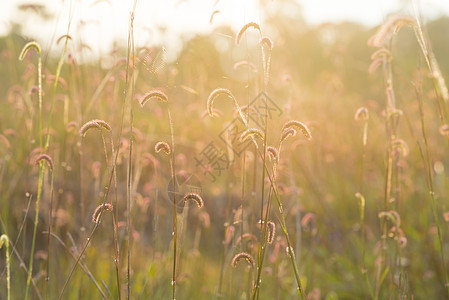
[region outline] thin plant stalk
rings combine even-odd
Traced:
[[[0,249],[2,248],[5,243],[6,252],[5,255],[6,259],[7,275],[7,299],[10,300],[11,298],[11,293],[10,280],[11,276],[10,271],[10,256],[9,247],[10,241],[7,235],[4,234],[0,236]]]

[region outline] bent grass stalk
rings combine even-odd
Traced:
[[[39,108],[39,145],[42,152],[43,147],[42,136],[42,65],[41,50],[40,46],[37,42],[33,41],[26,44],[22,50],[19,58],[22,62],[29,50],[33,49],[37,52],[38,56],[38,86]],[[28,269],[28,273],[25,292],[25,300],[29,299],[28,298],[29,288],[31,281],[33,266],[33,262],[35,246],[37,230],[38,219],[39,211],[39,206],[41,198],[44,170],[44,164],[41,162],[39,166],[38,193],[36,203],[36,209],[32,242],[29,265]]]

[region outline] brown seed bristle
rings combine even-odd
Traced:
[[[79,132],[81,136],[85,136],[85,135],[89,129],[96,128],[98,129],[103,128],[109,131],[111,131],[111,126],[106,122],[102,120],[96,119],[95,119],[85,123],[81,128]]]
[[[235,267],[236,267],[238,263],[242,260],[246,261],[251,267],[253,267],[255,266],[255,262],[251,255],[245,252],[242,252],[235,255],[232,261],[232,266]]]
[[[257,23],[253,22],[249,22],[251,23],[248,23],[242,27],[236,37],[236,45],[239,45],[242,35],[246,32],[245,31],[251,27],[252,27],[258,30],[260,35],[261,33],[260,27]]]
[[[145,94],[139,101],[140,105],[143,107],[145,103],[151,99],[151,98],[155,98],[160,101],[163,102],[168,102],[168,98],[166,94],[163,92],[159,90],[154,90]]]
[[[271,221],[268,221],[267,226],[268,232],[267,239],[267,243],[271,245],[274,240],[275,234],[275,223]]]
[[[195,193],[189,193],[185,195],[183,199],[185,203],[186,201],[192,200],[196,202],[199,208],[202,208],[204,204],[204,202],[201,196]]]
[[[113,205],[109,203],[104,203],[104,205],[102,204],[99,205],[95,210],[92,216],[92,220],[94,223],[98,223],[99,221],[101,211],[107,211],[112,212],[113,210]]]
[[[49,155],[45,154],[40,154],[35,160],[35,164],[38,165],[41,161],[45,161],[49,167],[52,172],[53,170],[53,166],[54,166],[52,158]]]
[[[282,132],[285,132],[286,129],[295,127],[299,129],[308,140],[310,140],[312,137],[311,133],[308,127],[303,123],[296,120],[291,120],[287,122],[283,125]]]
[[[160,141],[162,142],[158,142],[155,146],[155,152],[158,153],[161,151],[163,151],[165,155],[169,155],[171,153],[171,149],[167,142]]]

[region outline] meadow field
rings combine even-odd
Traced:
[[[243,19],[239,30],[212,24],[222,12],[217,8],[208,17],[212,32],[186,37],[175,60],[167,57],[168,45],[135,44],[134,15],[139,6],[130,5],[128,34],[107,53],[98,57],[76,32],[70,18],[65,21],[67,34],[38,41],[23,35],[20,20],[14,22],[9,34],[0,38],[0,299],[434,299],[449,299],[449,113],[449,94],[445,80],[449,75],[449,18],[429,20],[417,10],[415,15],[388,14],[383,24],[370,28],[349,22],[309,25],[302,19],[299,3],[291,0],[260,1],[261,10],[268,10],[262,23]],[[42,7],[30,4],[20,7],[27,14],[42,14]]]

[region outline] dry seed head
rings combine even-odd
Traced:
[[[235,267],[236,267],[238,263],[242,260],[244,260],[252,267],[256,266],[255,265],[255,262],[251,255],[245,252],[242,252],[235,255],[232,261],[232,266]]]
[[[365,199],[363,195],[359,192],[358,191],[355,195],[356,199],[357,197],[359,201],[359,204],[362,208],[365,207]]]
[[[447,124],[443,125],[439,128],[439,133],[442,135],[449,135],[449,125]]]
[[[378,58],[386,58],[389,62],[392,58],[392,56],[390,51],[386,48],[383,47],[377,50],[371,55],[370,59],[373,60],[377,59]]]
[[[299,129],[308,140],[309,140],[312,138],[311,133],[308,127],[303,123],[296,120],[291,120],[287,122],[283,125],[282,132],[284,133],[286,129],[295,127]]]
[[[264,139],[264,135],[262,131],[262,130],[255,128],[252,128],[248,129],[240,136],[239,141],[242,143],[252,136],[255,136],[259,138],[263,141]]]
[[[34,48],[39,54],[41,53],[41,49],[39,44],[35,41],[33,41],[28,43],[27,43],[22,50],[19,56],[19,60],[23,61],[23,60],[27,53],[31,48]]]
[[[293,248],[290,246],[291,247],[287,246],[286,249],[286,254],[290,257],[295,258],[295,254]]]
[[[199,195],[195,193],[189,193],[185,195],[183,199],[185,203],[186,202],[189,200],[192,200],[196,202],[199,208],[202,208],[204,206],[204,202],[200,195]]]
[[[395,139],[392,143],[392,150],[395,151],[399,151],[404,157],[408,155],[409,153],[409,148],[407,144],[404,140],[400,139]]]
[[[270,155],[276,164],[278,164],[279,160],[279,155],[278,151],[275,147],[269,146],[267,148],[268,155],[269,153]]]
[[[257,68],[253,63],[246,60],[241,60],[243,61],[236,62],[233,67],[234,70],[236,70],[244,66],[245,66],[255,73],[258,71]]]
[[[400,216],[396,211],[392,210],[390,211],[385,211],[379,212],[378,217],[379,219],[384,218],[390,219],[395,225],[398,228],[400,228],[400,222],[401,224],[400,217]]]
[[[275,223],[271,221],[268,221],[267,226],[268,232],[267,239],[267,243],[271,245],[274,240],[275,234]]]
[[[271,51],[273,47],[273,43],[271,39],[267,36],[262,36],[259,41],[259,44],[262,46],[267,46]]]
[[[400,15],[396,15],[389,18],[378,30],[368,41],[368,45],[374,47],[383,47],[389,38],[394,34],[398,33],[399,30],[404,26],[416,27],[417,25],[416,21],[413,17],[409,16]]]
[[[9,239],[7,235],[6,234],[2,234],[0,237],[0,249],[2,248],[5,243],[7,248],[8,250],[9,243]]]
[[[296,131],[294,128],[287,128],[282,131],[281,140],[280,138],[280,143],[283,143],[288,137],[292,136],[292,137],[296,135],[297,132]]]
[[[156,98],[158,100],[162,102],[168,102],[168,98],[166,94],[159,90],[154,90],[145,94],[139,101],[140,105],[143,107],[146,102],[152,98]]]
[[[158,142],[155,146],[155,152],[158,153],[161,151],[163,151],[165,155],[169,155],[171,153],[171,149],[167,142],[160,141],[162,142]]]
[[[377,69],[377,68],[383,64],[384,64],[385,60],[384,58],[380,57],[372,61],[370,65],[369,64],[368,72],[369,74],[373,74]]]
[[[92,216],[92,220],[94,223],[98,223],[99,221],[100,214],[103,208],[103,211],[107,211],[112,212],[113,210],[113,205],[109,203],[104,203],[104,205],[102,204],[99,205],[95,210]]]
[[[220,11],[219,10],[215,10],[211,15],[209,23],[212,24],[214,16],[218,13],[220,13]]]
[[[369,112],[367,108],[365,107],[360,107],[356,112],[354,118],[354,119],[358,121],[358,120],[362,120],[367,121],[369,118]]]
[[[248,23],[242,27],[236,37],[236,45],[238,46],[240,42],[242,36],[245,32],[245,31],[251,27],[252,27],[258,30],[260,35],[261,33],[260,27],[257,23],[253,22],[249,22],[251,23]]]
[[[214,111],[213,107],[213,103],[216,98],[221,95],[225,95],[232,99],[236,99],[235,98],[231,92],[227,89],[223,88],[217,88],[210,94],[208,99],[207,102],[207,111],[208,111],[210,116],[212,117],[214,115],[213,111]]]
[[[69,35],[65,34],[65,35],[60,36],[57,40],[56,44],[59,44],[61,40],[65,39],[69,39],[72,40],[72,37]]]
[[[54,166],[52,158],[49,155],[45,154],[41,154],[35,159],[35,163],[36,165],[40,163],[41,161],[45,161],[49,167],[52,172],[53,170],[53,166]]]
[[[85,123],[81,128],[79,132],[81,136],[83,136],[84,137],[88,130],[92,128],[96,128],[99,129],[103,128],[107,130],[107,131],[111,131],[111,126],[106,122],[102,120],[96,119]]]

